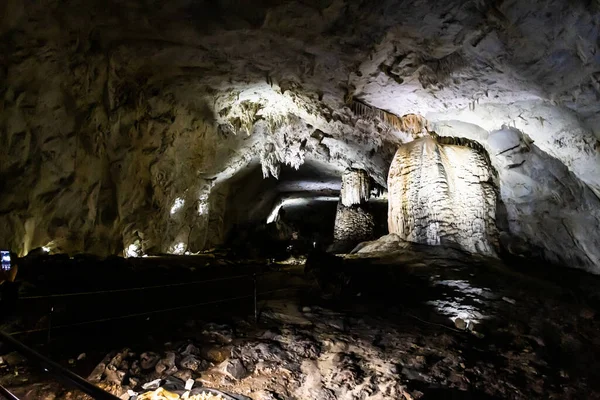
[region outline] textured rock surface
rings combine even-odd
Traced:
[[[372,238],[374,230],[374,217],[370,211],[368,202],[370,194],[370,179],[365,170],[348,170],[343,174],[339,201],[337,209],[334,227],[334,243],[332,249],[334,251],[349,251],[357,244],[361,242]]]
[[[67,252],[86,251],[101,254],[194,251],[221,243],[235,220],[226,213],[234,195],[228,180],[249,164],[260,161],[264,175],[277,176],[283,163],[298,168],[309,155],[342,168],[363,168],[382,186],[396,146],[417,137],[429,125],[441,134],[469,137],[487,146],[488,135],[510,124],[536,143],[523,167],[514,167],[504,154],[489,153],[495,167],[506,164],[507,171],[499,170],[503,202],[507,204],[509,231],[550,259],[599,272],[597,232],[600,188],[599,57],[597,38],[600,11],[596,2],[540,1],[423,2],[407,4],[394,0],[371,2],[357,0],[165,2],[79,0],[38,2],[7,0],[0,4],[0,220],[0,245],[24,253],[40,245]],[[369,118],[353,100],[391,112]],[[409,125],[392,116],[414,114]]]
[[[368,205],[346,207],[339,202],[337,210],[334,228],[334,243],[332,249],[334,251],[342,252],[351,250],[356,244],[366,240],[372,239],[374,227],[374,219],[372,215],[368,210]]]
[[[391,165],[388,179],[389,201],[388,221],[390,233],[398,234],[404,240],[431,245],[455,243],[467,251],[489,255],[493,255],[497,246],[496,213],[496,192],[493,181],[493,172],[486,156],[479,151],[466,146],[446,145],[440,144],[433,138],[422,138],[399,148]]]
[[[358,204],[364,203],[368,201],[370,196],[370,176],[363,170],[349,170],[342,177],[342,182],[340,194],[340,200],[341,204],[347,207]]]
[[[584,183],[558,159],[544,152],[522,131],[516,128],[506,126],[488,133],[477,126],[449,121],[440,126],[439,132],[448,135],[459,135],[482,142],[488,151],[492,163],[498,174],[501,200],[505,207],[507,226],[500,226],[504,219],[499,214],[498,227],[507,232],[502,236],[517,236],[518,240],[510,240],[504,245],[521,248],[521,254],[538,254],[551,261],[596,272],[600,261],[600,238],[596,232],[596,227],[600,226],[600,200],[589,186]]]
[[[353,249],[351,253],[356,254],[390,253],[410,247],[410,242],[405,241],[398,235],[392,232],[391,234],[385,235],[374,241],[368,241],[361,243]]]

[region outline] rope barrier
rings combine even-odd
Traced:
[[[204,283],[208,283],[246,278],[252,275],[239,275],[237,276],[195,281],[178,283],[162,285],[139,287],[134,288],[114,289],[98,291],[69,293],[34,296],[29,296],[19,297],[20,300],[45,299],[50,298],[56,298],[80,296],[112,293],[116,293],[164,288],[169,287],[174,287],[191,285]]]
[[[182,306],[168,308],[139,313],[135,313],[121,316],[104,318],[90,321],[86,321],[77,323],[52,326],[51,330],[68,328],[96,323],[132,318],[166,312],[175,311],[183,309],[216,304],[245,299],[254,297],[254,295],[244,295],[246,296],[241,296],[218,300]],[[50,328],[39,328],[37,329],[19,331],[10,333],[10,336],[48,331]],[[256,295],[262,295],[275,293],[292,289],[297,289],[290,287],[288,288],[278,289],[259,293]]]

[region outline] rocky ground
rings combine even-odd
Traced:
[[[600,398],[598,370],[599,349],[596,288],[598,279],[590,275],[562,269],[557,276],[552,268],[537,269],[530,265],[527,276],[507,268],[504,264],[480,257],[466,262],[464,253],[449,249],[429,251],[419,247],[375,259],[353,256],[343,261],[344,272],[325,275],[315,268],[306,278],[320,277],[319,284],[295,294],[283,294],[262,302],[259,325],[246,318],[230,318],[228,323],[212,323],[193,318],[169,326],[164,342],[147,345],[141,337],[102,356],[88,356],[87,369],[72,355],[72,367],[100,386],[125,399],[159,385],[181,394],[187,381],[195,389],[212,388],[238,397],[257,400],[286,399],[529,399],[533,398],[560,399]],[[3,357],[1,383],[10,387],[24,398],[81,398],[77,394],[60,388],[35,374],[17,358]],[[344,290],[334,293],[327,288],[336,286],[335,280],[346,282]],[[143,385],[158,379],[157,383],[145,390]]]

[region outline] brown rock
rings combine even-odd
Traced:
[[[231,355],[231,346],[226,346],[224,347],[217,347],[203,348],[201,351],[201,356],[205,359],[210,361],[216,364],[220,363],[228,359]]]
[[[156,366],[160,359],[159,355],[155,353],[151,352],[146,352],[141,354],[140,359],[140,367],[145,370],[154,368]]]
[[[188,369],[181,369],[174,373],[173,376],[182,380],[185,382],[186,381],[192,377],[192,371]]]

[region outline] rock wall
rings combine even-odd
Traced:
[[[231,148],[239,147],[240,137],[219,135],[201,100],[194,104],[178,102],[172,92],[166,88],[139,85],[129,72],[123,55],[105,56],[86,41],[76,47],[63,45],[59,38],[45,37],[42,45],[37,31],[27,34],[16,33],[4,44],[7,55],[2,64],[4,76],[0,81],[0,182],[2,194],[0,198],[0,247],[12,249],[22,255],[37,247],[46,246],[56,252],[89,252],[101,255],[117,254],[133,245],[132,251],[157,252],[200,250],[202,246],[189,248],[188,243],[204,243],[206,215],[201,209],[211,185],[210,174],[218,172]],[[10,44],[21,47],[19,52],[7,51]]]
[[[550,262],[587,270],[596,273],[600,272],[600,232],[597,228],[600,224],[600,199],[595,193],[594,186],[584,181],[569,166],[569,161],[549,154],[541,148],[547,143],[540,143],[532,136],[544,138],[539,131],[542,121],[526,124],[516,123],[517,127],[505,125],[489,130],[487,125],[478,123],[484,121],[493,127],[493,123],[488,123],[500,108],[486,110],[486,117],[470,124],[450,119],[435,124],[434,128],[440,135],[465,137],[480,143],[486,148],[493,166],[498,173],[501,202],[505,207],[504,211],[506,226],[501,226],[502,218],[497,219],[503,251],[525,257],[537,256]],[[550,129],[572,139],[568,140],[556,137],[555,143],[572,143],[580,132],[568,127],[569,119],[553,119],[552,124],[544,123],[544,129]],[[592,153],[582,147],[582,152],[577,152],[565,146],[557,149],[567,152],[573,161],[580,162]],[[590,162],[590,172],[599,164]],[[583,137],[588,143],[593,141]],[[600,157],[596,150],[596,158]],[[453,113],[449,118],[455,118]]]
[[[496,203],[497,193],[493,183],[494,173],[486,155],[477,149],[464,146],[439,144],[434,138],[426,137],[402,146],[397,151],[389,171],[388,183],[389,197],[389,232],[399,235],[402,239],[423,244],[436,245],[453,243],[468,251],[488,255],[496,254],[497,242],[496,217]]]
[[[501,198],[506,207],[508,225],[507,230],[511,237],[503,236],[503,244],[509,252],[523,256],[533,254],[554,263],[585,269],[596,273],[600,262],[600,235],[598,229],[600,225],[600,201],[593,189],[580,180],[562,162],[543,151],[518,129],[504,126],[501,130],[491,131],[487,142],[491,153],[496,155],[492,159],[499,174]],[[524,251],[514,251],[515,238],[519,247],[529,248]]]

